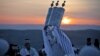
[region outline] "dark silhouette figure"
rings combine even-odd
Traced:
[[[51,6],[52,8],[54,5],[54,1],[52,1]]]
[[[13,44],[10,44],[10,48],[9,48],[7,53],[6,54],[6,55],[11,56],[12,56],[12,51],[13,49],[12,48]]]
[[[60,5],[59,4],[59,1],[57,1],[56,6]]]
[[[65,2],[67,1],[64,1],[62,5],[63,8],[65,6]]]
[[[44,45],[43,43],[43,47],[39,52],[39,56],[47,56],[45,50],[44,49]]]
[[[74,45],[73,43],[72,46],[75,54],[77,54],[77,50]]]
[[[91,44],[91,38],[87,38],[87,45],[90,46]]]
[[[5,54],[8,56],[21,56],[19,52],[18,46],[15,44],[10,44],[10,47],[7,53]]]
[[[73,49],[75,54],[79,54],[79,50],[80,51],[77,47],[76,49],[74,44],[72,44]]]
[[[98,50],[99,48],[99,40],[97,39],[95,39],[94,45]]]

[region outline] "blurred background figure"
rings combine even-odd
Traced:
[[[13,45],[14,44],[10,44],[9,48],[6,54],[5,55],[10,56],[14,56],[13,53],[14,55],[13,51],[13,47],[12,49]]]
[[[37,50],[36,52],[35,48],[31,47],[30,40],[29,39],[25,39],[25,43],[24,46],[20,51],[21,56],[39,56]]]
[[[9,48],[9,45],[7,41],[3,39],[0,39],[0,56],[2,56],[6,53]]]
[[[76,48],[74,44],[72,44],[72,45],[75,55],[78,55],[79,53],[79,48]]]
[[[87,46],[91,46],[91,38],[87,38],[87,42],[86,40],[87,43]]]
[[[21,56],[19,52],[19,49],[17,44],[10,44],[10,47],[7,53],[5,54],[8,56]]]
[[[43,47],[40,51],[39,49],[39,56],[47,56],[45,50],[44,44],[43,43]]]
[[[97,39],[95,39],[94,44],[94,45],[98,50],[99,48],[99,40]]]
[[[80,51],[79,56],[100,56],[100,54],[99,50],[98,50],[94,47],[91,45],[91,38],[87,38],[87,45],[84,46]]]
[[[72,45],[73,49],[75,54],[77,54],[77,49],[73,43]]]

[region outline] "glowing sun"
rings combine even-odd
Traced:
[[[70,24],[71,20],[69,18],[65,17],[62,19],[62,24]]]

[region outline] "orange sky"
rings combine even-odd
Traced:
[[[0,19],[0,24],[43,24],[45,20],[45,18],[43,21],[43,17],[38,17],[40,18],[34,17],[18,17],[14,16],[16,17],[12,16],[14,17],[10,16],[11,17],[8,16],[4,17],[6,16],[1,16],[3,17],[0,17],[1,18],[3,19]]]
[[[50,6],[51,1],[49,0],[0,0],[0,24],[44,24],[48,9]],[[100,4],[99,2],[100,0],[91,0],[93,1],[89,0],[68,0],[66,4],[65,9],[66,9],[64,17],[67,17],[68,16],[71,21],[69,24],[74,24],[89,25],[100,25],[100,10],[99,6]],[[62,6],[61,5],[63,1],[64,0],[60,0],[60,5],[58,6]]]
[[[73,24],[86,25],[100,25],[100,22],[98,20],[94,19],[88,19],[84,18],[86,19],[82,18],[80,19],[78,18],[73,18],[72,20],[71,18],[71,23],[69,24]]]
[[[45,17],[18,17],[14,16],[16,17],[12,16],[14,17],[9,16],[11,17],[7,16],[6,17],[4,16],[0,17],[0,18],[4,18],[2,19],[0,19],[0,24],[44,24],[45,22]],[[100,22],[98,20],[94,19],[88,19],[84,18],[86,19],[82,18],[81,19],[79,18],[72,18],[68,17],[69,20],[70,18],[71,22],[69,22],[69,24],[73,24],[86,25],[100,25]]]

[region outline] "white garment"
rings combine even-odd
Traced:
[[[27,56],[25,55],[35,56],[39,56],[37,52],[34,48],[31,47],[30,51],[29,52],[26,48],[22,48],[20,51],[21,56]]]
[[[90,46],[86,46],[84,47],[83,47],[79,54],[79,56],[100,56],[100,51],[95,48],[95,47]]]

